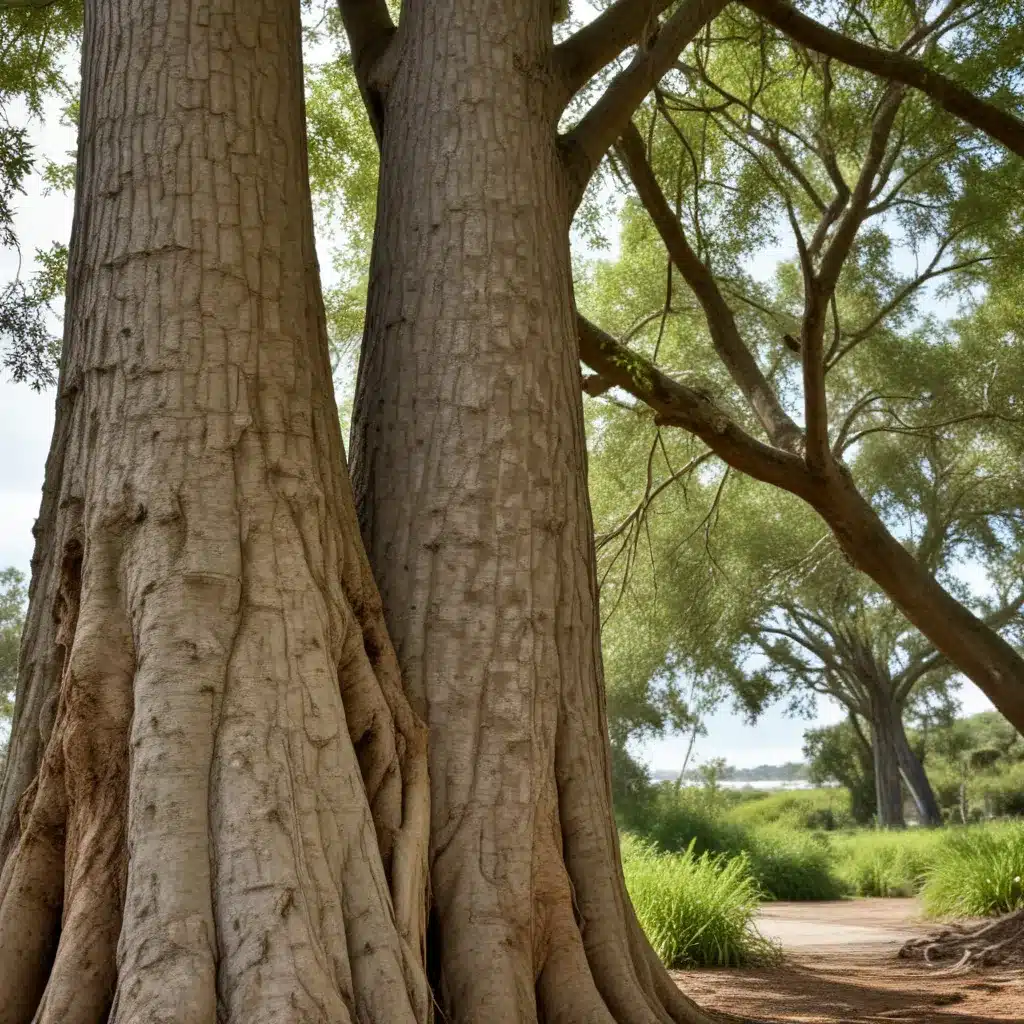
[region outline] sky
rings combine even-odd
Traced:
[[[31,529],[39,508],[44,468],[54,421],[54,391],[35,393],[25,384],[13,384],[0,369],[0,568],[13,565],[28,574],[33,542]],[[697,739],[692,757],[693,765],[718,756],[740,768],[802,760],[802,736],[807,728],[841,721],[845,712],[835,703],[824,698],[812,720],[787,718],[777,709],[769,709],[756,726],[749,726],[726,705],[706,719],[707,735]],[[33,177],[17,205],[16,225],[26,264],[36,249],[46,249],[55,241],[66,241],[69,236],[73,209],[72,197],[59,194],[43,195],[42,181]],[[40,154],[62,162],[75,146],[75,129],[59,124],[58,109],[52,104],[44,111],[45,123],[33,125],[32,136]],[[672,736],[646,742],[635,751],[652,770],[677,770],[685,756],[688,737]],[[993,707],[974,685],[966,682],[959,697],[965,714]],[[0,248],[0,282],[9,280],[17,268],[17,254]],[[322,269],[332,265],[322,239],[317,240]]]

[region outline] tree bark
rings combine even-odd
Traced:
[[[314,247],[305,153],[298,2],[201,5],[182,0],[86,0],[79,163],[57,420],[46,476],[14,729],[0,807],[0,1023],[7,1024],[423,1021],[430,1015],[423,960],[428,799],[424,729],[406,701],[357,525],[334,402]]]
[[[890,701],[880,699],[872,702],[870,722],[877,804],[877,821],[880,828],[904,828],[903,796],[899,757],[897,749],[897,732],[896,717],[898,713]]]
[[[929,779],[919,758],[910,745],[901,718],[896,718],[895,740],[897,756],[901,775],[915,803],[921,825],[929,827],[937,827],[943,825],[943,816]]]
[[[411,699],[429,725],[432,824],[430,862],[438,941],[435,987],[449,1020],[652,1023],[706,1020],[666,975],[637,926],[624,886],[612,811],[593,538],[587,488],[580,377],[568,240],[574,184],[556,134],[560,89],[553,83],[549,0],[519,4],[461,0],[407,0],[384,104],[378,208],[366,326],[353,416],[352,471],[363,533]]]

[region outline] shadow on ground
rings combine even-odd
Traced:
[[[898,1020],[911,1024],[1000,1024],[1024,1021],[1024,973],[1007,969],[954,975],[897,959],[896,953],[903,940],[923,928],[913,901],[851,901],[852,905],[822,904],[770,904],[758,925],[784,946],[785,962],[778,969],[689,971],[674,974],[681,989],[708,1009],[727,1015],[723,1019],[765,1022],[769,1024],[865,1024]]]

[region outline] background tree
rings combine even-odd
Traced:
[[[902,822],[901,772],[925,821],[941,820],[928,780],[906,740],[901,713],[925,684],[942,687],[950,668],[894,607],[846,564],[812,515],[789,497],[717,469],[698,443],[657,427],[643,410],[612,395],[591,403],[591,486],[597,523],[612,695],[621,684],[637,703],[645,678],[654,680],[649,701],[669,691],[661,680],[685,677],[715,693],[741,693],[752,714],[786,694],[798,713],[806,709],[808,693],[826,693],[863,717],[875,736],[889,738],[873,746],[891,770],[882,773],[880,821]],[[857,439],[854,469],[871,498],[903,536],[909,552],[1019,645],[1020,486],[1015,435],[1000,418],[977,418],[933,431],[867,426]],[[624,319],[635,316],[665,286],[654,256],[630,234],[636,222],[628,218],[619,262],[595,268],[590,299]],[[941,365],[951,387],[972,388],[978,357],[964,323],[948,326],[945,342],[926,333],[898,347],[893,376],[916,373],[911,355],[918,346]],[[1016,345],[1009,335],[1002,346],[989,342],[987,371],[995,379],[1016,377]],[[681,309],[659,335],[669,359],[694,341]],[[965,562],[987,573],[990,595],[972,591],[957,574]],[[711,390],[717,383],[690,361],[690,379]],[[892,416],[904,419],[906,411],[894,406]],[[876,351],[874,370],[885,367]]]
[[[25,611],[26,592],[23,575],[12,566],[0,571],[0,770],[6,758],[7,740],[16,687],[20,643]]]
[[[870,742],[855,714],[849,714],[846,721],[833,725],[807,730],[804,735],[803,753],[810,767],[810,781],[816,785],[839,784],[849,792],[851,817],[859,824],[868,825],[875,817],[877,809],[877,797],[874,775],[874,760]]]
[[[17,271],[8,282],[0,284],[0,364],[15,380],[25,381],[37,389],[55,383],[60,340],[53,335],[51,323],[56,302],[63,294],[67,252],[62,240],[55,241],[48,250],[35,252],[38,269],[31,273],[23,267],[23,256],[13,224],[14,205],[28,175],[39,170],[50,187],[65,188],[73,183],[73,168],[46,160],[40,168],[29,137],[29,126],[41,119],[45,100],[56,97],[74,117],[78,99],[65,76],[65,63],[81,32],[82,0],[63,0],[59,3],[10,5],[0,3],[0,250],[12,250],[18,255]]]
[[[877,348],[893,345],[893,332],[910,323],[916,302],[937,279],[965,288],[983,280],[989,263],[1019,260],[1019,227],[1002,215],[1022,186],[1022,162],[976,137],[920,96],[890,82],[878,83],[786,40],[746,11],[731,7],[659,84],[640,124],[627,129],[617,146],[616,157],[647,213],[679,278],[672,297],[643,312],[652,318],[631,336],[628,350],[587,321],[581,322],[581,354],[598,373],[588,386],[592,394],[616,385],[655,408],[659,422],[693,431],[732,467],[802,497],[829,523],[847,557],[878,584],[907,616],[1019,726],[1024,726],[1024,661],[1000,636],[983,623],[906,551],[846,464],[862,428],[917,430],[966,417],[1008,414],[982,396],[913,387],[909,418],[892,417],[893,380],[867,372]],[[994,51],[990,41],[1006,20],[1003,8],[973,10],[969,26],[948,7],[930,22],[884,5],[860,5],[854,34],[869,32],[905,54],[920,53],[935,61],[951,51],[977,88],[997,89],[1019,72],[1019,52]],[[687,361],[679,365],[656,341],[674,307],[692,294],[705,322],[701,344],[686,350]],[[768,290],[752,281],[743,263],[756,249],[789,236],[796,256]],[[716,389],[694,387],[689,373],[714,360]]]

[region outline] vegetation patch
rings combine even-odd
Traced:
[[[909,897],[917,895],[921,890],[941,837],[940,833],[928,830],[895,832],[886,831],[859,830],[835,836],[832,841],[833,870],[848,894],[865,897]]]
[[[762,896],[745,857],[696,853],[694,842],[682,853],[667,854],[632,835],[623,834],[621,843],[626,884],[640,923],[662,961],[670,968],[759,965],[775,963],[781,954],[777,946],[758,933],[753,922]]]
[[[1024,909],[1024,824],[1014,823],[951,831],[938,842],[923,885],[922,895],[926,912],[931,917],[958,918],[996,915]]]

